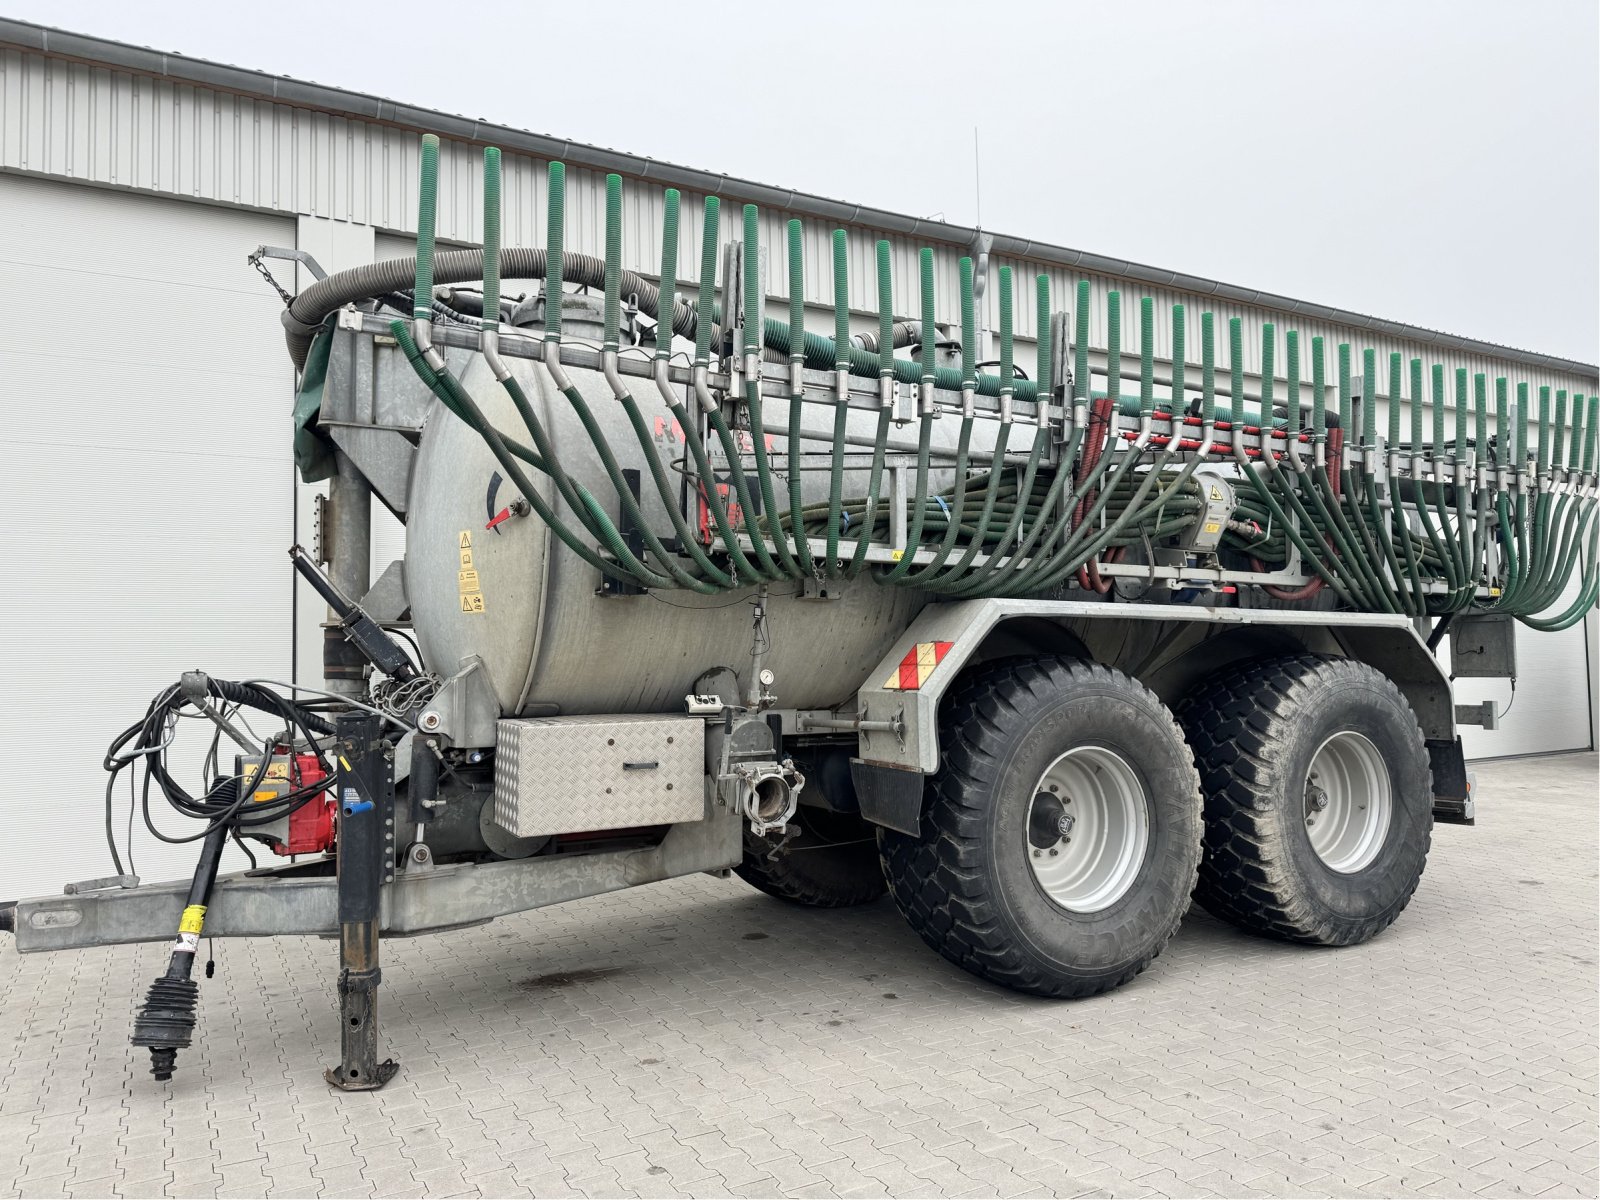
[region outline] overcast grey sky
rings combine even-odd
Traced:
[[[173,0],[157,6],[114,0],[0,0],[8,16],[292,76],[856,202],[968,224],[976,220],[972,127],[981,128],[983,227],[1595,363],[1600,319],[1600,6],[1593,0],[1282,0],[922,3],[822,0],[790,5],[601,2],[347,5],[280,0],[257,5]]]

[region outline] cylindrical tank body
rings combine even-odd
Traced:
[[[708,596],[681,589],[612,597],[596,595],[602,579],[531,514],[484,526],[519,494],[476,433],[436,403],[426,424],[410,482],[405,580],[417,636],[429,668],[448,677],[473,655],[487,666],[504,713],[624,713],[679,710],[698,676],[724,666],[749,679],[754,589]],[[782,707],[827,708],[846,701],[926,600],[920,592],[876,585],[864,576],[848,584],[829,584],[832,600],[801,599],[799,584],[788,580],[770,584],[768,615],[770,646],[763,663],[776,675],[772,690]],[[614,490],[570,404],[541,364],[508,359],[549,433],[564,469],[618,518]],[[642,509],[652,529],[664,537],[672,530],[631,426],[600,372],[570,369],[571,376],[603,427],[622,467],[640,470]],[[514,407],[481,358],[474,358],[461,380],[491,420],[510,437],[529,440]],[[685,457],[682,434],[651,380],[629,380],[668,468]],[[784,436],[770,432],[787,424],[789,402],[776,398],[764,413],[775,468],[787,469]],[[831,436],[832,410],[821,393],[805,406],[804,428]],[[547,501],[579,532],[582,528],[547,478],[529,470]],[[807,471],[806,501],[827,499],[828,471]],[[851,414],[849,432],[870,439],[878,418],[870,411]],[[865,492],[865,469],[846,473],[845,496]],[[941,445],[954,442],[958,419],[937,421]],[[787,475],[776,480],[780,506],[787,506]],[[731,700],[731,680],[709,685]],[[871,451],[852,446],[859,464]]]

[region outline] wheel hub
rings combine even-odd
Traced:
[[[1122,756],[1104,747],[1084,746],[1068,751],[1053,762],[1035,786],[1028,817],[1029,861],[1037,881],[1051,901],[1070,912],[1093,913],[1111,906],[1131,889],[1141,870],[1149,840],[1149,800],[1138,774]]]
[[[1314,754],[1304,790],[1304,820],[1312,849],[1329,868],[1339,873],[1355,873],[1374,861],[1384,845],[1392,818],[1393,799],[1388,770],[1378,749],[1363,735],[1349,729],[1330,736]]]

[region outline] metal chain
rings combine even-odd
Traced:
[[[249,255],[247,262],[274,288],[281,298],[286,309],[292,305],[293,297],[274,277],[264,264],[261,252],[257,251]]]

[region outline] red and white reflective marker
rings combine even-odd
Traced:
[[[943,641],[917,643],[905,656],[895,671],[883,685],[885,690],[918,690],[951,648],[954,643]]]

